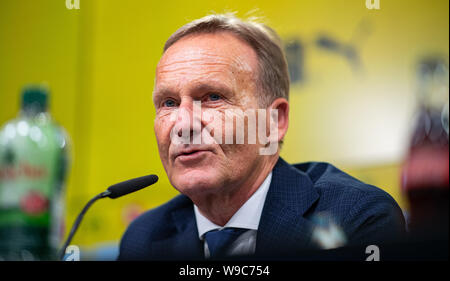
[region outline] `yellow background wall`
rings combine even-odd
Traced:
[[[154,110],[151,99],[155,69],[165,40],[181,25],[212,12],[238,11],[238,16],[255,15],[274,28],[286,42],[298,40],[304,48],[304,81],[292,84],[290,126],[281,155],[291,163],[303,161],[328,161],[364,180],[388,191],[404,209],[407,205],[399,190],[399,169],[406,150],[415,104],[415,64],[424,55],[439,54],[448,59],[449,39],[449,2],[445,0],[381,0],[381,10],[367,10],[364,0],[347,0],[213,1],[81,0],[80,10],[67,10],[64,0],[1,0],[0,5],[0,124],[17,115],[20,89],[25,83],[47,81],[51,89],[51,114],[66,129],[72,138],[72,164],[67,189],[67,225],[71,225],[76,215],[89,198],[104,190],[108,185],[133,177],[154,173],[161,177],[155,186],[123,198],[98,202],[86,216],[73,242],[82,246],[93,246],[103,242],[119,240],[129,221],[128,217],[165,202],[177,194],[170,185],[160,162],[153,130]],[[355,72],[344,57],[320,48],[314,43],[321,34],[357,48],[363,68]]]

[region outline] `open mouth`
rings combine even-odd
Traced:
[[[182,155],[192,155],[196,153],[203,151],[201,150],[196,150],[194,151],[188,152],[180,154],[179,156]]]
[[[196,160],[196,161],[201,159],[201,157],[203,157],[210,151],[206,150],[191,150],[193,151],[188,151],[180,153],[176,158],[177,159],[181,161],[189,161]]]

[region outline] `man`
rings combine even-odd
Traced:
[[[292,166],[279,157],[279,146],[287,132],[289,119],[289,79],[286,61],[279,38],[273,30],[261,24],[242,21],[231,15],[211,15],[192,22],[180,28],[166,42],[163,55],[157,67],[153,99],[156,111],[154,127],[161,160],[171,183],[181,194],[165,204],[143,214],[131,224],[121,240],[119,260],[166,259],[208,259],[247,256],[271,258],[287,254],[300,257],[305,249],[323,248],[364,243],[381,243],[399,237],[404,231],[404,222],[400,208],[388,194],[378,188],[364,184],[327,163],[306,163]],[[233,120],[227,119],[229,112],[234,112]],[[239,137],[240,128],[246,133]],[[273,143],[277,144],[274,150],[270,148]],[[257,112],[253,119],[250,112]],[[259,133],[256,141],[255,130]]]

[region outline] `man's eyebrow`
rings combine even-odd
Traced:
[[[199,83],[190,88],[189,91],[195,94],[201,94],[210,92],[219,93],[226,95],[230,95],[232,93],[232,89],[224,84],[215,82],[213,83]],[[168,96],[174,96],[177,94],[169,88],[163,87],[153,92],[153,99],[157,99],[161,97]]]
[[[232,93],[232,89],[223,84],[214,82],[216,83],[210,84],[202,83],[195,85],[192,89],[193,92],[196,93],[205,93],[209,92],[220,93],[226,95],[230,94]]]
[[[174,95],[174,92],[167,88],[163,88],[153,91],[153,99],[156,99],[165,96],[169,96]]]

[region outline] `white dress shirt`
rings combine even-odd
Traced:
[[[199,237],[204,243],[205,258],[209,258],[210,255],[207,243],[204,238],[204,234],[209,231],[229,227],[242,228],[249,229],[240,235],[228,248],[228,255],[249,255],[255,253],[256,238],[258,227],[266,197],[271,182],[272,174],[271,172],[261,185],[252,195],[231,218],[223,227],[215,224],[201,214],[197,206],[194,203],[194,209],[197,225]]]

